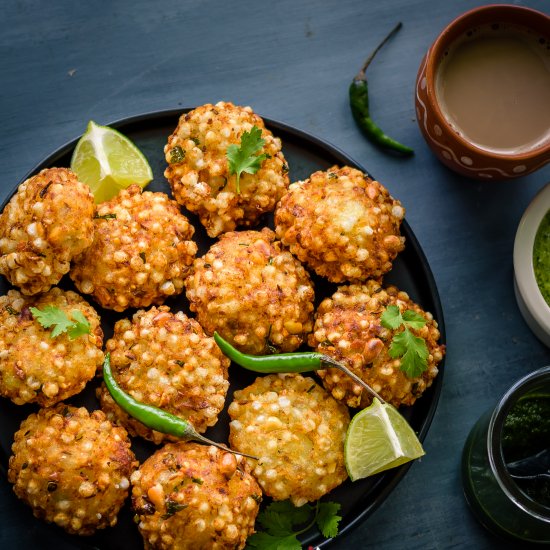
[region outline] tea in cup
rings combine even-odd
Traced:
[[[522,176],[539,168],[550,161],[550,17],[532,9],[510,5],[492,5],[474,9],[455,19],[438,37],[424,58],[417,77],[416,106],[419,126],[430,147],[442,162],[455,171],[472,178],[497,180]]]

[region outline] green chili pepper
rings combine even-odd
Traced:
[[[411,155],[415,153],[411,148],[402,144],[385,134],[375,122],[371,119],[369,109],[368,86],[366,76],[366,70],[377,53],[382,47],[401,27],[401,21],[386,37],[371,54],[353,80],[349,88],[349,97],[350,105],[354,118],[367,137],[376,144],[383,148],[393,150],[404,155]]]
[[[235,454],[239,454],[252,459],[257,459],[257,457],[234,451],[221,444],[212,441],[204,437],[197,432],[189,422],[155,406],[147,405],[136,400],[122,390],[114,378],[111,370],[110,361],[110,354],[107,352],[103,366],[103,376],[105,384],[116,404],[131,416],[149,428],[159,432],[175,436],[187,440],[191,440],[217,447],[225,451]]]
[[[315,352],[303,352],[285,353],[260,356],[245,354],[239,351],[217,333],[216,331],[213,336],[217,344],[223,353],[234,362],[247,369],[259,373],[301,373],[330,368],[335,368],[340,370],[346,374],[373,396],[378,398],[382,403],[386,403],[372,388],[345,366],[329,356]]]

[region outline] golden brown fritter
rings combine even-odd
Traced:
[[[202,258],[196,258],[192,272],[185,282],[187,296],[199,322],[209,335],[216,331],[242,351],[255,354],[266,354],[270,348],[285,352],[292,351],[298,348],[312,329],[314,291],[310,277],[298,261],[275,240],[275,233],[265,228],[261,231],[230,232],[223,235]]]
[[[69,271],[71,260],[92,244],[93,234],[94,199],[88,186],[79,182],[76,175],[67,168],[49,168],[23,182],[0,215],[0,272],[15,286],[19,287],[23,294],[31,295],[47,291],[52,286],[57,284],[65,273]]]
[[[16,433],[9,462],[8,478],[17,496],[29,505],[37,518],[57,524],[71,534],[90,535],[96,530],[115,525],[118,513],[129,493],[130,477],[138,464],[130,448],[130,442],[124,429],[112,425],[101,411],[88,412],[85,408],[77,408],[59,403],[56,407],[41,409],[24,420]]]
[[[9,398],[16,404],[35,402],[43,406],[50,406],[80,392],[94,376],[97,368],[101,366],[104,356],[102,351],[103,337],[99,316],[93,308],[77,294],[54,287],[45,294],[31,297],[27,297],[15,290],[10,290],[7,295],[0,297],[0,395]],[[59,308],[69,319],[74,320],[72,314],[75,310],[81,312],[90,324],[90,332],[72,339],[67,332],[51,339],[52,328],[44,328],[33,316],[30,307],[34,307],[42,311],[50,307]]]
[[[261,215],[274,209],[275,205],[289,186],[288,168],[281,149],[281,141],[265,128],[263,120],[248,107],[236,106],[228,102],[220,102],[215,105],[205,104],[181,116],[177,128],[169,138],[164,150],[168,165],[164,174],[169,181],[176,200],[190,211],[198,214],[209,235],[213,237],[241,226],[251,227],[257,224]],[[250,131],[253,125],[261,129],[264,144],[253,156],[268,155],[255,174],[242,173],[240,177],[240,193],[236,187],[236,175],[230,173],[230,169],[226,155],[228,147],[233,144],[240,146],[242,133]]]
[[[433,316],[412,301],[407,294],[393,286],[382,288],[378,282],[370,280],[361,285],[340,286],[331,298],[324,299],[316,313],[315,330],[309,337],[309,345],[343,363],[368,384],[385,400],[397,407],[401,405],[412,405],[432,383],[438,372],[437,366],[443,357],[446,348],[438,343],[440,334]],[[421,315],[427,321],[423,327],[410,329],[415,336],[424,339],[428,349],[427,368],[420,376],[410,377],[401,370],[401,358],[392,359],[388,353],[394,335],[404,330],[403,325],[395,330],[382,327],[381,316],[390,304],[397,306],[402,314],[409,309]],[[335,398],[342,401],[351,407],[367,407],[373,398],[350,378],[336,368],[318,371],[325,386]]]
[[[334,166],[328,170],[315,172],[307,179],[292,184],[277,206],[275,216],[276,234],[294,255],[317,273],[333,282],[360,281],[370,278],[378,278],[391,269],[393,260],[404,247],[404,237],[400,236],[400,228],[405,212],[399,201],[393,198],[381,184],[354,168]]]
[[[201,433],[217,422],[218,415],[223,408],[228,387],[228,368],[230,361],[221,352],[213,338],[207,337],[197,321],[180,312],[172,314],[167,306],[152,307],[149,311],[139,310],[131,319],[122,319],[115,324],[113,337],[107,341],[106,348],[110,355],[113,376],[124,391],[143,403],[156,406],[187,420]],[[104,384],[98,391],[101,407],[111,420],[124,426],[131,435],[137,435],[158,443],[166,439],[178,439],[149,429],[117,407]]]
[[[261,499],[261,490],[239,457],[211,446],[205,446],[194,443],[169,443],[147,459],[132,476],[132,503],[140,522],[138,527],[144,539],[146,549],[196,550],[232,550],[244,548],[248,536],[254,532],[254,524]]]
[[[311,501],[316,501],[348,478],[344,463],[344,443],[346,431],[350,420],[348,409],[337,401],[311,378],[289,374],[284,375],[271,375],[259,378],[251,385],[235,393],[228,411],[231,418],[229,442],[232,449],[259,457],[259,460],[246,459],[265,494],[276,500],[290,499],[296,507]]]
[[[98,205],[93,244],[82,254],[75,259],[70,275],[80,292],[92,295],[101,306],[121,312],[129,307],[147,307],[152,304],[162,304],[167,297],[182,292],[183,283],[197,250],[196,244],[191,239],[195,230],[180,212],[178,205],[162,192],[143,192],[139,186],[132,185],[109,201]]]

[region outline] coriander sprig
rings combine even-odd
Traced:
[[[66,312],[52,305],[48,305],[41,310],[35,307],[31,307],[30,310],[34,318],[45,328],[54,327],[50,334],[50,338],[55,338],[61,334],[66,332],[71,340],[73,340],[80,336],[90,333],[90,323],[79,309],[75,309],[70,312],[71,320],[68,316]]]
[[[297,536],[307,531],[316,524],[325,538],[335,537],[338,533],[338,526],[341,518],[338,514],[341,504],[333,502],[323,502],[317,501],[314,505],[306,504],[297,508],[289,501],[275,501],[270,504],[258,516],[257,520],[264,530],[254,533],[247,541],[247,549],[276,550],[301,550],[302,547]],[[294,528],[308,523],[305,527],[298,529]]]
[[[229,145],[227,149],[226,154],[229,164],[230,175],[236,174],[236,192],[240,195],[240,176],[242,172],[254,174],[259,170],[264,160],[270,157],[267,154],[255,155],[265,144],[265,140],[261,137],[262,133],[261,129],[254,125],[249,132],[244,132],[241,137],[240,147],[235,144]]]
[[[404,325],[404,330],[394,334],[391,345],[389,349],[389,355],[393,358],[401,357],[401,363],[400,370],[404,372],[408,377],[413,378],[421,375],[428,367],[427,359],[429,354],[425,339],[414,335],[409,329],[419,329],[425,326],[426,320],[423,316],[412,310],[406,310],[402,315],[398,306],[394,305],[389,305],[381,316],[381,325],[388,329],[395,330]]]

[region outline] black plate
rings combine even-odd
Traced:
[[[27,523],[37,547],[124,549],[141,548],[143,544],[138,531],[132,520],[132,513],[128,503],[121,512],[117,526],[99,531],[95,535],[86,538],[68,535],[61,529],[33,518],[30,508],[18,501],[15,496],[9,495],[12,501],[5,506],[15,507],[19,525]],[[434,279],[425,256],[409,225],[404,221],[401,231],[406,238],[406,248],[398,257],[391,272],[385,277],[385,282],[394,284],[408,292],[411,298],[433,314],[439,324],[442,344],[445,340],[442,309]],[[361,166],[341,151],[317,138],[281,123],[265,119],[266,125],[274,134],[282,139],[284,155],[289,164],[291,181],[303,180],[316,170],[325,169],[335,164],[354,166],[365,171]],[[148,190],[169,192],[169,187],[163,176],[165,165],[163,147],[177,124],[179,115],[185,110],[179,109],[146,114],[124,119],[111,124],[133,140],[149,160],[154,173],[154,179]],[[410,468],[410,462],[400,467],[354,483],[347,481],[324,498],[340,502],[342,506],[341,534],[346,532],[367,518],[387,497]],[[5,476],[14,433],[23,419],[37,409],[36,405],[15,406],[7,399],[0,398],[0,472]],[[426,435],[436,409],[442,385],[442,362],[439,375],[415,406],[400,409],[422,440]],[[29,172],[28,177],[47,167],[58,166],[69,166],[76,139],[51,155]],[[98,380],[89,383],[84,391],[67,402],[93,409],[98,407],[94,392]],[[228,404],[235,389],[249,384],[255,379],[254,374],[235,367],[231,369],[231,386],[228,393]],[[112,328],[116,320],[130,316],[134,310],[119,314],[96,307],[101,316],[106,339],[112,335]],[[196,217],[185,212],[196,229],[195,238],[199,246],[199,255],[204,254],[214,240],[209,238]],[[218,441],[227,441],[228,429],[228,416],[224,410],[217,425],[206,432],[206,436]],[[337,286],[313,275],[317,302],[333,293]],[[157,447],[140,439],[134,439],[132,447],[141,462]],[[303,545],[328,545],[331,541],[324,541],[319,532],[313,530],[302,537]],[[190,312],[184,295],[166,301],[172,308]],[[59,286],[68,289],[75,289],[66,276]],[[2,279],[0,283],[0,292],[5,293],[11,287]],[[272,216],[267,216],[264,224],[272,225]],[[0,520],[2,530],[11,528]]]

